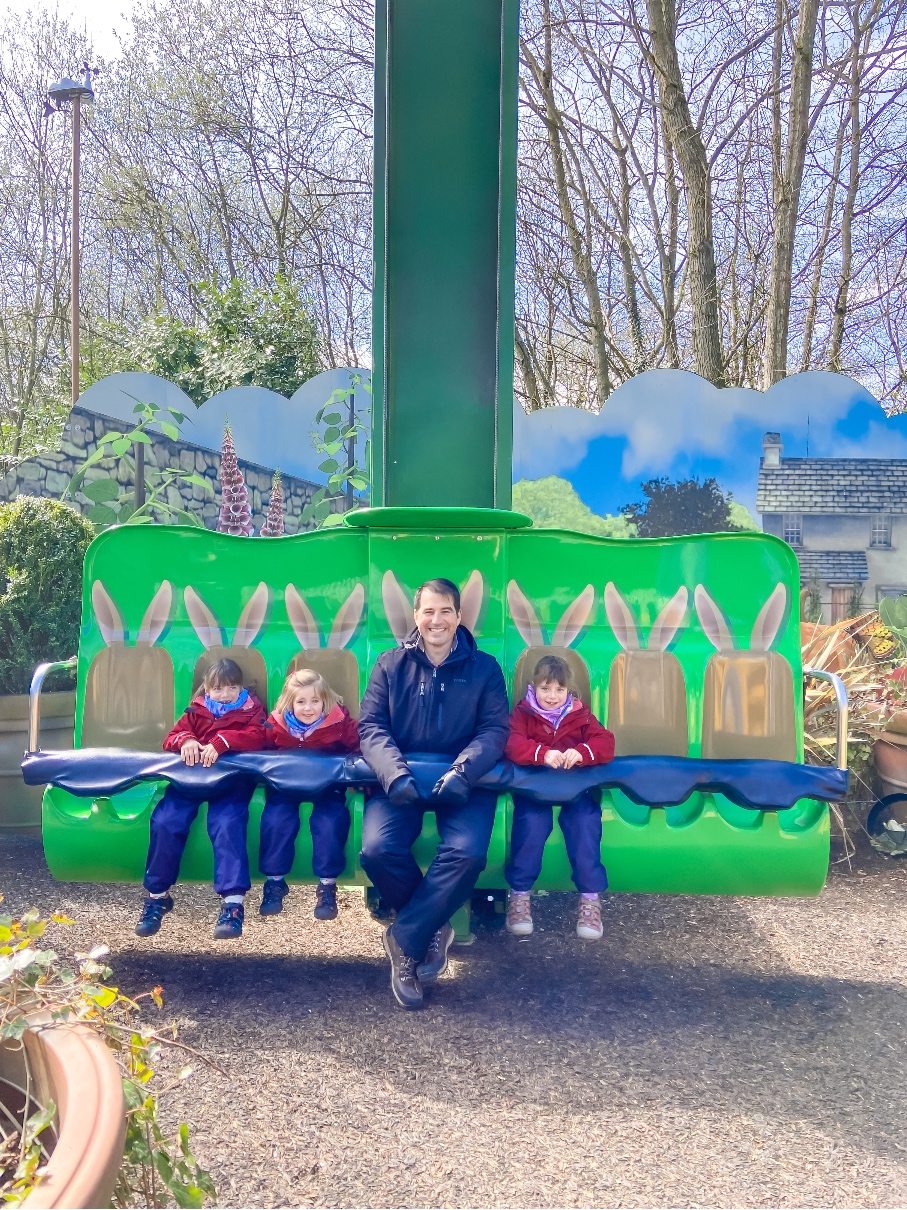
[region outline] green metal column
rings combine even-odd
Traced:
[[[518,0],[376,0],[373,361],[374,371],[373,505],[435,505],[510,508],[511,477],[518,41]]]

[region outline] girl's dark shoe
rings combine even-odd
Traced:
[[[147,937],[156,934],[160,929],[163,916],[172,909],[174,905],[172,897],[168,895],[161,898],[146,897],[141,917],[135,929],[136,936]]]
[[[338,914],[335,883],[319,883],[316,890],[316,905],[314,909],[314,918],[321,920],[328,920],[335,919]]]
[[[224,903],[216,924],[213,935],[215,939],[235,939],[241,937],[244,918],[244,904]]]
[[[278,914],[282,911],[283,901],[289,890],[288,885],[284,879],[273,879],[267,878],[264,884],[262,901],[259,910],[260,915],[269,916]]]

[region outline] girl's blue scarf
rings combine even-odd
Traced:
[[[547,710],[538,703],[533,686],[530,684],[527,689],[525,700],[533,711],[550,723],[555,731],[573,706],[573,696],[569,693],[563,706],[558,710]]]
[[[311,732],[315,730],[324,720],[325,716],[324,711],[315,721],[310,724],[305,724],[298,720],[292,710],[288,710],[284,712],[284,718],[289,732],[293,737],[301,740],[305,740]]]
[[[215,718],[220,718],[227,713],[240,708],[245,705],[249,698],[249,692],[247,688],[243,688],[235,701],[231,703],[224,703],[216,701],[206,694],[204,696],[204,703],[207,709],[213,714]]]

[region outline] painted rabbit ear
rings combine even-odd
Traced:
[[[605,610],[610,625],[619,644],[626,651],[638,651],[640,647],[639,636],[633,612],[623,595],[611,581],[605,586],[604,595]]]
[[[484,602],[486,590],[485,580],[481,572],[473,570],[461,592],[461,619],[462,625],[472,632],[474,632],[480,616]]]
[[[393,571],[387,570],[382,579],[382,601],[386,617],[392,633],[397,642],[402,642],[413,628],[413,603],[397,580]]]
[[[262,628],[267,615],[270,603],[270,591],[267,584],[260,582],[241,613],[233,641],[235,646],[244,647],[250,647]]]
[[[666,651],[678,631],[684,622],[688,604],[688,589],[683,585],[667,603],[659,613],[650,631],[648,641],[648,649],[654,651]]]
[[[136,639],[136,645],[153,645],[159,638],[169,623],[173,597],[173,588],[169,581],[164,580],[155,594],[143,617],[140,629]]]
[[[202,645],[207,649],[225,645],[225,635],[216,617],[192,587],[188,586],[184,590],[183,596],[186,609],[191,623]]]
[[[570,647],[581,633],[593,611],[595,600],[595,589],[590,583],[567,609],[562,616],[552,636],[552,645]]]
[[[326,646],[335,649],[345,648],[354,635],[363,615],[365,600],[365,589],[361,583],[357,583],[346,600],[339,609],[332,625]]]
[[[507,587],[507,599],[510,613],[517,630],[527,647],[546,646],[546,638],[534,608],[515,580],[511,580]]]
[[[728,653],[734,651],[734,641],[723,613],[712,599],[703,585],[699,584],[694,588],[694,601],[698,618],[704,632],[711,643],[721,653]]]
[[[319,649],[321,645],[321,637],[317,622],[305,599],[299,592],[293,584],[287,584],[285,591],[285,603],[288,617],[298,642],[303,650]]]
[[[779,631],[784,619],[787,607],[787,591],[785,586],[779,582],[761,609],[756,619],[751,636],[750,645],[751,650],[765,652],[769,651]]]
[[[92,603],[96,619],[106,646],[125,643],[125,629],[123,620],[112,598],[102,583],[98,580],[93,583],[91,591]]]

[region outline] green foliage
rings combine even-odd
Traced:
[[[568,480],[551,475],[537,480],[522,480],[513,485],[512,508],[531,517],[535,526],[542,528],[562,528],[604,537],[623,538],[635,536],[636,530],[624,515],[603,517],[593,512],[582,500]]]
[[[823,619],[823,614],[821,596],[821,587],[817,571],[812,571],[807,584],[807,591],[803,611],[803,620],[812,623],[821,623]]]
[[[223,389],[245,385],[263,386],[288,397],[320,369],[318,333],[309,302],[285,278],[278,278],[271,289],[256,289],[237,279],[223,290],[208,282],[196,287],[203,318],[195,325],[166,314],[149,317],[130,334],[110,326],[100,328],[87,343],[83,364],[83,387],[115,371],[138,370],[154,373],[180,386],[198,406]]]
[[[77,1022],[95,1030],[114,1054],[122,1074],[127,1124],[124,1157],[113,1196],[114,1207],[165,1207],[173,1201],[180,1207],[203,1207],[206,1198],[216,1198],[214,1183],[191,1152],[188,1126],[180,1124],[175,1134],[165,1133],[159,1118],[160,1097],[192,1074],[191,1067],[179,1067],[164,1090],[152,1090],[156,1064],[165,1047],[178,1047],[175,1025],[166,1033],[140,1023],[138,1018],[147,1000],[160,1009],[163,1004],[160,987],[132,999],[109,984],[113,972],[101,961],[108,954],[107,946],[97,946],[87,953],[76,953],[70,965],[54,951],[35,946],[50,922],[33,909],[18,918],[0,913],[0,1039],[20,1039],[28,1027],[28,1016],[39,1013],[58,1023]],[[31,1113],[17,1136],[16,1155],[0,1155],[0,1197],[9,1204],[20,1204],[41,1180],[41,1133],[53,1121],[56,1111],[52,1103]],[[56,912],[50,919],[59,926],[73,923],[66,916]]]
[[[732,521],[730,511],[732,501],[730,496],[723,493],[715,478],[711,477],[702,482],[695,478],[672,482],[663,477],[650,480],[641,484],[641,489],[646,499],[626,506],[624,510],[637,525],[640,537],[656,537],[730,531],[738,527]]]
[[[81,611],[81,581],[84,554],[95,533],[89,523],[70,506],[43,498],[24,496],[0,506],[0,693],[27,693],[33,671],[38,663],[71,658],[78,648]]]
[[[757,531],[758,527],[754,519],[745,505],[733,500],[729,493],[728,500],[730,529],[740,531]]]
[[[131,451],[136,443],[151,445],[151,439],[144,430],[153,422],[172,440],[180,438],[177,425],[185,419],[183,414],[172,408],[161,409],[157,404],[137,402],[133,410],[138,418],[135,428],[128,433],[108,432],[98,441],[95,451],[86,458],[72,477],[62,496],[74,501],[79,493],[92,503],[84,514],[98,533],[114,524],[141,524],[155,522],[203,526],[202,520],[196,513],[170,503],[170,489],[182,483],[199,486],[213,496],[213,486],[204,476],[177,468],[159,469],[146,460],[144,472],[145,500],[137,505],[135,490],[124,490],[119,481],[119,467],[123,465],[135,483],[136,467]],[[110,472],[87,481],[87,472],[94,467]],[[162,419],[166,413],[173,419]]]
[[[883,598],[879,604],[879,614],[882,622],[899,642],[903,651],[907,654],[907,595],[902,595],[895,599]]]
[[[847,616],[850,618],[858,617],[864,610],[863,601],[863,595],[864,587],[861,581],[854,580],[851,585],[851,591]]]
[[[336,389],[316,415],[314,423],[325,426],[322,434],[314,431],[310,434],[315,450],[327,456],[318,469],[328,475],[328,484],[317,491],[303,510],[301,517],[303,524],[314,522],[316,527],[328,527],[340,524],[345,513],[361,506],[356,493],[366,492],[370,486],[370,408],[359,409],[355,402],[357,392],[365,391],[370,399],[371,387],[361,374],[351,373],[348,387]],[[358,462],[357,447],[364,451],[362,464]]]

